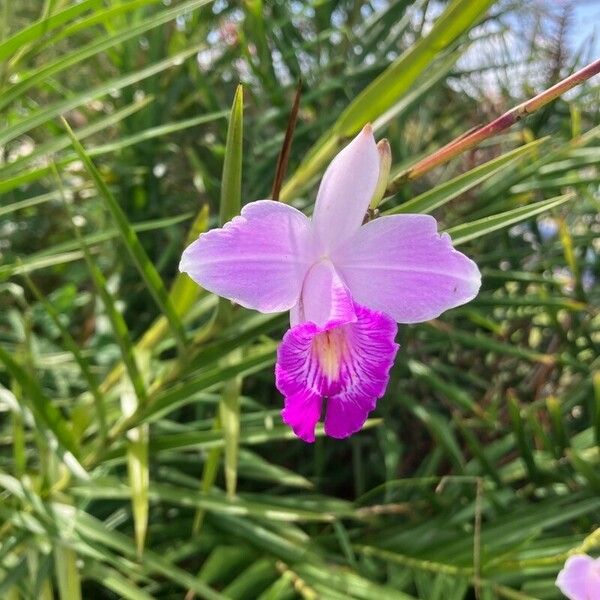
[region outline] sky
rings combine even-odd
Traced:
[[[600,58],[600,0],[544,0],[547,6],[558,9],[570,4],[573,8],[573,17],[569,40],[572,50],[576,50],[584,39],[596,33],[596,37],[590,60]]]

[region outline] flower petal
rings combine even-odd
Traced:
[[[293,324],[309,321],[315,323],[318,327],[328,329],[340,324],[356,321],[353,302],[350,294],[329,260],[322,260],[311,267],[305,278],[298,306],[291,311],[291,317]]]
[[[307,322],[295,327],[286,333],[278,349],[276,367],[275,371],[277,388],[285,397],[285,406],[281,413],[283,421],[291,427],[297,436],[307,442],[314,442],[315,438],[314,432],[316,424],[320,417],[322,400],[319,368],[312,347],[314,338],[319,330],[314,323]]]
[[[357,321],[340,325],[319,327],[311,321],[295,326],[286,333],[279,347],[276,368],[276,386],[285,397],[285,407],[282,413],[283,420],[292,427],[297,436],[306,441],[314,441],[314,430],[320,415],[322,397],[328,397],[325,432],[332,437],[344,438],[359,430],[385,390],[398,345],[393,342],[398,327],[390,317],[354,304],[354,309]]]
[[[425,321],[439,316],[442,312],[470,301],[477,295],[481,281],[479,269],[473,261],[453,248],[449,235],[437,233],[437,221],[429,215],[394,215],[377,219],[366,224],[342,246],[331,255],[331,259],[356,301],[372,309],[384,312],[400,323],[413,323]]]
[[[563,568],[559,573],[556,582],[556,584],[564,595],[571,600],[596,600],[600,599],[600,589],[597,590],[597,596],[591,595],[594,591],[590,590],[591,572],[596,561],[587,555],[576,555],[568,558]]]
[[[386,315],[355,304],[357,319],[356,323],[345,325],[344,330],[346,349],[340,380],[329,388],[325,422],[325,434],[335,438],[346,438],[361,429],[370,412],[375,409],[377,400],[383,396],[389,380],[389,373],[399,346],[394,341],[397,330],[397,324]]]
[[[288,310],[298,302],[303,280],[308,269],[315,259],[313,249],[311,222],[300,211],[281,203],[263,199],[246,205],[238,216],[221,228],[204,233],[184,251],[179,268],[205,289],[235,302],[245,307],[268,313]]]
[[[328,251],[350,237],[361,225],[378,182],[380,166],[380,159],[371,126],[367,125],[333,160],[326,171],[320,185],[313,215],[313,222],[324,252]]]

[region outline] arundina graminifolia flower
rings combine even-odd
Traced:
[[[312,218],[285,204],[265,199],[245,205],[240,215],[221,228],[204,233],[184,251],[179,268],[206,289],[244,306],[267,314],[290,310],[291,326],[279,346],[276,368],[276,385],[285,398],[282,418],[301,439],[312,443],[326,398],[325,434],[342,439],[358,431],[384,393],[398,346],[394,341],[398,323],[415,323],[429,320],[476,297],[480,286],[480,273],[475,263],[453,248],[449,235],[438,233],[436,220],[430,215],[406,214],[380,217],[362,224],[374,194],[382,192],[379,173],[387,159],[379,151],[369,124],[333,160],[321,181]]]
[[[563,594],[570,600],[600,600],[600,558],[594,559],[587,555],[574,555],[568,558],[563,568],[559,573],[556,582],[556,584]]]

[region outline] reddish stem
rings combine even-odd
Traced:
[[[523,118],[531,114],[574,87],[589,79],[600,72],[600,58],[555,85],[532,98],[513,108],[489,123],[469,133],[460,136],[398,175],[390,182],[386,191],[389,194],[396,193],[403,183],[417,178],[436,167],[447,162],[459,154],[510,127]]]

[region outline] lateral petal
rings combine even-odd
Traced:
[[[590,556],[584,555],[576,555],[568,558],[563,568],[559,573],[556,581],[556,585],[569,600],[595,600],[600,599],[600,588],[596,589],[596,596],[591,588],[591,579],[595,561]]]
[[[375,219],[365,225],[331,255],[331,260],[347,285],[356,302],[387,314],[400,323],[415,323],[435,318],[445,311],[470,301],[477,295],[482,279],[477,265],[463,254],[454,249],[448,234],[438,234],[436,220],[428,215],[394,215]]]
[[[307,217],[297,209],[281,203],[268,200],[263,200],[248,204],[242,209],[241,214],[220,228],[204,233],[184,251],[179,267],[180,271],[185,272],[197,283],[209,291],[229,299],[245,307],[268,313],[286,311],[297,303],[306,272],[314,260],[314,246],[311,224]]]
[[[379,179],[380,160],[371,125],[367,125],[331,162],[325,173],[318,191],[313,217],[313,223],[324,252],[328,252],[347,239],[361,226]]]

